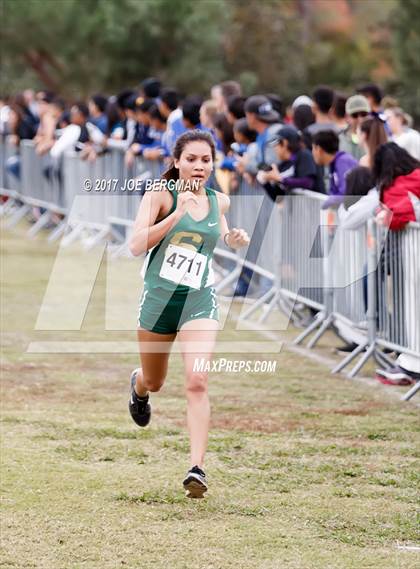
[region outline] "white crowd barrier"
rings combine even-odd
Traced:
[[[227,254],[221,246],[220,268],[224,276],[218,284],[219,291],[230,290],[245,269],[262,285],[260,298],[254,298],[242,317],[249,318],[261,308],[260,322],[276,307],[290,315],[293,322],[302,325],[310,310],[312,317],[310,324],[296,339],[297,344],[314,333],[307,346],[313,347],[325,331],[342,323],[355,330],[360,338],[355,349],[333,371],[340,371],[356,358],[361,358],[349,373],[353,377],[372,355],[381,365],[390,365],[393,361],[383,352],[384,347],[414,358],[420,357],[420,224],[410,223],[403,231],[384,233],[372,220],[357,230],[343,230],[331,211],[321,209],[325,196],[304,190],[298,190],[274,203],[259,185],[252,186],[243,181],[231,196],[231,207],[227,217],[230,226],[244,227],[252,237],[250,247],[237,255]],[[1,207],[10,227],[34,207],[41,209],[41,218],[29,232],[32,236],[43,227],[50,227],[52,240],[62,234],[64,244],[89,232],[88,247],[104,239],[120,242],[119,252],[123,252],[141,197],[141,191],[121,191],[128,181],[158,178],[163,171],[163,163],[138,159],[132,168],[125,167],[123,151],[116,149],[109,150],[92,162],[81,160],[78,152],[68,152],[56,163],[48,156],[37,156],[33,141],[22,141],[19,149],[8,144],[4,136],[0,138],[1,192],[8,199]],[[15,155],[20,163],[20,177],[16,177],[8,165]],[[406,398],[410,398],[418,388],[418,383]],[[51,227],[52,214],[58,215]],[[108,199],[97,199],[102,192]]]

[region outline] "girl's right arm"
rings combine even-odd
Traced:
[[[135,257],[147,251],[160,242],[185,214],[187,200],[194,200],[197,204],[197,198],[190,192],[184,192],[178,196],[177,207],[171,214],[161,221],[155,224],[164,199],[163,192],[147,191],[142,198],[134,225],[134,229],[129,244],[130,251]]]

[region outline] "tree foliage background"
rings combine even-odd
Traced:
[[[261,91],[279,93],[286,99],[311,90],[316,84],[325,83],[351,93],[357,83],[374,80],[398,96],[408,110],[420,116],[420,0],[1,0],[2,40],[2,70],[1,91],[9,93],[28,87],[53,89],[69,99],[95,92],[113,93],[128,86],[136,86],[143,77],[154,75],[187,93],[206,93],[213,83],[230,78],[241,80],[246,93]]]

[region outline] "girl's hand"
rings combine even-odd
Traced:
[[[182,215],[184,215],[187,211],[188,202],[192,201],[194,203],[198,206],[198,198],[193,192],[189,191],[178,192],[176,211]]]
[[[250,243],[250,239],[247,233],[244,229],[234,228],[225,236],[225,240],[231,248],[237,249],[247,245]]]

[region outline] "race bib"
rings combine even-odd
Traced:
[[[184,285],[196,289],[200,289],[201,285],[202,277],[206,268],[207,260],[206,256],[191,249],[171,244],[169,244],[166,249],[164,258],[159,275],[161,277],[180,285]]]

